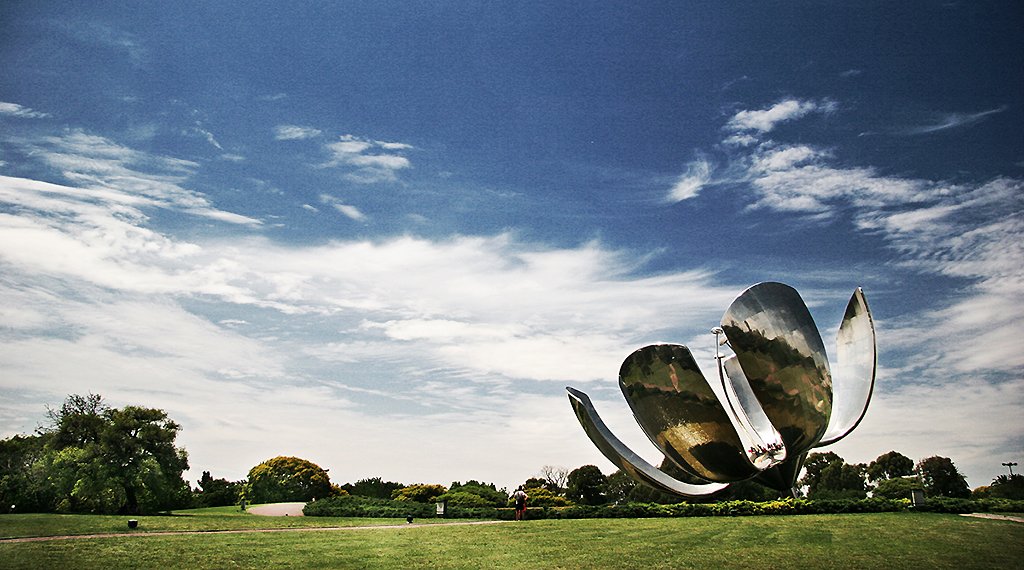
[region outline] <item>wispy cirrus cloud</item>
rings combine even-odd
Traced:
[[[922,125],[907,127],[895,130],[893,134],[904,135],[925,135],[943,131],[971,126],[981,122],[992,116],[1007,111],[1007,106],[995,108],[974,113],[948,113],[940,115],[932,122]]]
[[[413,149],[413,146],[405,143],[373,140],[355,136],[350,134],[341,136],[338,141],[326,145],[327,150],[331,153],[331,159],[321,166],[328,167],[343,167],[348,169],[346,176],[349,180],[360,183],[392,182],[397,180],[398,172],[411,167],[411,162],[401,152]]]
[[[807,223],[830,223],[841,214],[852,220],[857,230],[884,238],[900,255],[900,264],[928,274],[966,279],[971,284],[960,299],[941,303],[918,319],[923,326],[912,335],[922,346],[943,344],[942,367],[963,371],[1016,370],[1024,366],[1024,356],[1007,339],[1017,338],[1018,323],[1024,321],[1024,311],[1015,284],[1024,283],[1024,190],[1023,180],[1005,177],[981,183],[960,183],[885,175],[868,166],[839,166],[832,150],[811,145],[782,143],[767,136],[779,122],[796,120],[815,112],[832,112],[836,103],[793,99],[757,111],[738,111],[726,124],[727,141],[738,132],[755,144],[722,146],[728,166],[723,169],[729,183],[747,189],[750,199],[748,209],[801,215]],[[681,177],[686,196],[717,180],[704,170],[691,166]],[[964,125],[1001,111],[996,109],[946,122],[942,125]],[[669,199],[681,194],[674,188]]]
[[[311,127],[292,125],[279,125],[274,128],[275,140],[304,140],[318,137],[322,134],[321,130]]]
[[[55,22],[55,26],[69,35],[85,43],[110,49],[125,55],[134,66],[140,67],[147,63],[149,56],[149,51],[141,40],[137,36],[101,22],[74,21]]]
[[[79,129],[72,129],[58,135],[12,140],[12,144],[53,170],[70,183],[104,196],[111,201],[117,201],[137,207],[165,208],[235,224],[256,226],[262,224],[259,220],[215,208],[203,194],[187,188],[185,184],[199,166],[197,162],[143,152],[119,144],[107,138],[91,134]]]
[[[345,203],[337,198],[327,194],[322,194],[320,197],[320,202],[330,206],[338,212],[355,221],[366,221],[366,216],[357,207]]]
[[[41,118],[46,118],[50,117],[50,114],[43,112],[37,111],[19,104],[7,102],[0,102],[0,115],[10,116],[20,118],[34,119]]]
[[[712,171],[712,167],[710,163],[707,159],[701,158],[688,164],[686,172],[679,177],[667,196],[667,201],[673,203],[696,197],[704,186],[711,180]]]

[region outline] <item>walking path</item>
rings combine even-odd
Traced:
[[[364,531],[382,529],[415,528],[443,526],[457,526],[499,524],[507,523],[512,521],[465,521],[463,522],[455,522],[420,524],[405,524],[366,526],[336,527],[311,527],[289,528],[257,529],[208,530],[204,531],[175,531],[106,533],[35,537],[11,538],[0,538],[0,544],[98,538],[140,537],[147,536],[167,536],[209,534],[275,533],[280,532],[342,531]]]
[[[300,502],[287,502],[285,503],[277,503],[258,506],[249,508],[248,512],[252,514],[266,516],[304,516],[303,509],[306,503]]]
[[[1024,517],[1013,516],[984,513],[972,513],[968,514],[962,514],[961,516],[1001,520],[1014,521],[1012,522],[1024,523]]]

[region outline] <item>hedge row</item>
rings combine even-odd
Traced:
[[[976,499],[931,498],[924,505],[912,506],[908,499],[869,498],[858,500],[819,500],[789,499],[764,502],[738,501],[693,504],[687,503],[670,504],[642,503],[590,506],[550,507],[532,507],[527,509],[527,519],[630,518],[783,515],[898,512],[910,510],[928,512],[952,513],[989,512],[1024,512],[1024,501],[1014,501],[1003,499]],[[306,505],[303,512],[308,516],[368,517],[399,518],[432,518],[437,516],[434,504],[348,496],[323,499]],[[448,507],[447,517],[509,520],[514,518],[513,510],[508,508],[470,508]]]
[[[315,501],[306,504],[303,511],[306,516],[362,517],[379,518],[405,518],[410,516],[416,518],[433,518],[437,516],[435,504],[410,501],[401,501],[355,496],[340,496]],[[499,515],[499,511],[508,511],[508,519],[513,518],[513,509],[498,509],[491,507],[462,507],[448,506],[447,513],[448,518],[466,518],[483,519],[506,518]]]

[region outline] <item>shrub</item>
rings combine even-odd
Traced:
[[[430,484],[416,484],[401,488],[393,492],[391,499],[399,501],[409,501],[423,503],[433,503],[438,497],[447,492],[447,488],[442,485]]]
[[[248,490],[247,497],[250,502],[257,503],[295,501],[309,501],[315,498],[322,498],[331,496],[337,492],[337,487],[331,485],[326,471],[319,466],[309,461],[295,457],[280,456],[268,460],[252,468],[248,475]]]

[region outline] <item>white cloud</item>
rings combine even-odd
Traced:
[[[291,125],[280,125],[274,128],[275,140],[301,140],[315,138],[323,134],[320,130],[310,127]]]
[[[28,184],[32,191],[25,199],[35,199],[45,194],[52,196],[60,194],[82,196],[84,191],[90,193],[93,200],[106,200],[135,207],[156,207],[182,211],[235,224],[255,226],[260,225],[260,221],[246,216],[222,211],[213,207],[204,195],[183,186],[199,167],[197,162],[145,153],[123,146],[103,137],[92,135],[80,130],[70,130],[59,136],[48,136],[20,142],[28,153],[53,168],[76,187],[72,188],[53,185]],[[16,185],[27,183],[23,182],[11,182]]]
[[[1008,109],[1005,106],[974,113],[947,113],[940,116],[935,120],[928,124],[895,130],[895,134],[912,135],[922,135],[969,126],[976,124],[986,119],[990,116],[1001,113]]]
[[[675,184],[669,192],[667,199],[671,202],[678,202],[696,197],[700,191],[711,179],[711,165],[707,160],[701,159],[690,163],[685,173],[681,175]]]
[[[835,102],[827,101],[818,102],[806,100],[787,99],[779,102],[769,108],[760,110],[745,110],[737,112],[726,125],[726,129],[734,131],[754,131],[758,133],[766,133],[771,131],[780,123],[794,120],[803,117],[812,112],[833,112],[836,108]]]
[[[412,150],[414,146],[403,143],[380,141],[362,138],[349,134],[339,137],[338,141],[326,145],[327,150],[331,153],[331,159],[322,166],[327,167],[343,167],[348,169],[346,176],[349,180],[360,183],[392,182],[397,180],[397,172],[411,167],[411,162],[405,157],[395,152]],[[376,151],[392,151],[388,153],[379,152],[370,153]]]
[[[97,138],[96,162],[88,171],[108,184],[79,187],[0,177],[0,259],[4,275],[0,296],[7,331],[0,331],[3,393],[24,395],[56,405],[68,393],[100,392],[118,405],[137,403],[162,407],[185,427],[178,442],[188,448],[193,467],[240,479],[250,465],[284,452],[320,461],[340,481],[366,476],[443,481],[466,477],[465,453],[476,455],[473,476],[508,484],[532,475],[537,465],[508,461],[507,454],[488,453],[496,445],[525,452],[539,444],[556,446],[533,455],[539,463],[595,462],[590,445],[565,446],[565,434],[581,436],[559,384],[612,379],[623,355],[656,338],[673,337],[678,323],[695,320],[714,323],[736,288],[713,286],[710,274],[697,271],[638,277],[636,256],[590,243],[567,249],[518,241],[510,234],[437,240],[404,237],[381,241],[336,241],[313,246],[280,245],[261,237],[197,237],[188,243],[150,228],[143,210],[176,199],[174,193],[149,196],[123,190],[102,168],[119,171],[119,161],[154,161]],[[18,402],[4,400],[0,416],[27,423],[5,423],[5,430],[30,431],[34,421]],[[531,410],[531,422],[517,421],[523,405]],[[513,389],[513,383],[526,381],[545,388]],[[199,195],[178,201],[201,204]],[[392,442],[405,441],[398,457]],[[195,167],[176,163],[186,173]],[[438,464],[438,453],[451,459]]]
[[[891,264],[928,276],[960,279],[961,284],[955,294],[922,298],[916,290],[903,293],[928,307],[920,312],[879,321],[882,370],[868,418],[856,434],[836,449],[851,461],[868,461],[893,447],[918,459],[937,453],[951,455],[966,472],[973,475],[972,485],[986,484],[975,474],[992,472],[985,463],[994,452],[1020,448],[1014,436],[1024,428],[1017,411],[1024,402],[1020,394],[1024,354],[1019,348],[1024,309],[1020,294],[1024,273],[1024,180],[1003,177],[984,182],[949,182],[885,175],[868,166],[840,166],[833,150],[805,144],[788,144],[763,138],[781,123],[836,109],[836,103],[790,99],[758,111],[741,111],[728,121],[720,150],[725,154],[724,178],[718,181],[692,166],[680,178],[682,196],[722,181],[749,191],[749,209],[800,215],[793,223],[829,224],[841,218],[850,221],[857,231],[879,237],[897,254]],[[1004,110],[994,109],[971,115],[951,115],[912,134],[922,134],[972,124]],[[899,368],[884,368],[887,362],[897,361]],[[950,411],[949,401],[956,401],[956,411]]]
[[[47,113],[36,111],[15,103],[4,102],[0,102],[0,115],[4,115],[22,118],[46,118],[51,116]]]
[[[357,207],[341,202],[340,200],[327,194],[321,194],[320,199],[321,203],[326,204],[330,206],[340,213],[355,221],[366,221],[366,216]],[[311,207],[315,212],[315,208]]]

